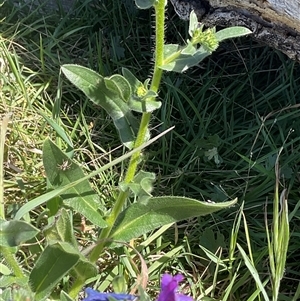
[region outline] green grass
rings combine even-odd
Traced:
[[[210,216],[187,221],[169,229],[166,233],[150,233],[140,240],[147,240],[142,255],[149,268],[150,294],[154,294],[160,271],[180,272],[187,276],[191,294],[196,298],[205,296],[210,300],[259,300],[249,296],[261,291],[260,283],[251,276],[250,262],[255,266],[262,283],[269,279],[268,258],[268,244],[265,229],[265,206],[268,201],[267,214],[269,225],[273,217],[272,205],[276,180],[275,163],[280,148],[280,190],[287,189],[290,214],[290,242],[284,276],[280,290],[279,300],[296,300],[299,294],[299,210],[300,94],[299,89],[300,67],[280,53],[256,43],[248,38],[223,43],[218,51],[199,66],[183,74],[165,73],[160,93],[163,105],[151,122],[154,134],[175,125],[175,129],[145,151],[143,166],[159,175],[154,195],[171,194],[218,202],[238,197],[240,205]],[[105,113],[94,106],[59,74],[60,66],[65,63],[77,63],[91,68],[106,76],[120,71],[122,67],[130,68],[142,81],[151,74],[152,24],[150,11],[137,11],[130,1],[86,1],[78,5],[73,13],[48,14],[44,18],[36,12],[23,11],[27,8],[12,8],[7,1],[1,8],[1,47],[0,114],[13,113],[7,135],[4,153],[5,171],[4,190],[7,213],[12,216],[22,204],[46,191],[41,152],[43,141],[49,136],[56,140],[57,133],[40,114],[53,118],[71,138],[76,151],[75,159],[89,172],[121,155],[123,151],[112,123]],[[133,269],[127,258],[139,259],[130,251],[125,257],[124,250],[120,250],[104,259],[98,281],[102,290],[109,289],[112,277],[125,272],[130,287],[139,273],[138,269]],[[115,167],[92,181],[93,187],[103,197],[103,201],[109,209],[114,199],[114,189],[122,175],[122,167]],[[177,19],[169,8],[167,42],[180,42],[186,38],[186,24]],[[92,232],[79,233],[82,244],[94,237]],[[20,254],[21,265],[31,260],[29,253]],[[31,219],[39,219],[42,209],[31,213]],[[209,159],[209,152],[214,146],[217,153],[215,158]],[[238,249],[237,242],[248,256],[249,263]],[[264,287],[271,297],[270,280]],[[74,227],[80,226],[76,218]]]

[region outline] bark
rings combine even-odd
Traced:
[[[194,9],[198,17],[199,21],[210,27],[215,26],[220,26],[224,27],[233,26],[244,26],[250,29],[253,33],[253,37],[260,42],[277,49],[283,52],[290,58],[300,62],[300,0],[170,0],[179,16],[183,19],[187,19],[190,11]]]

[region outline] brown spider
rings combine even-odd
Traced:
[[[70,168],[70,166],[73,164],[67,160],[65,160],[61,163],[63,164],[58,164],[57,167],[63,171],[65,171]]]

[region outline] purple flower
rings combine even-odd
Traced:
[[[109,298],[110,297],[115,299],[119,301],[129,300],[132,301],[137,298],[136,297],[136,296],[128,294],[109,293],[102,293],[94,290],[90,288],[86,288],[85,291],[87,295],[87,297],[82,301],[110,301]]]
[[[183,275],[179,274],[172,276],[168,274],[164,274],[162,277],[161,282],[161,291],[158,297],[157,301],[193,301],[192,297],[177,293],[178,289],[178,284],[184,279]]]

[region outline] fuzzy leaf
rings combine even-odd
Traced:
[[[122,241],[128,241],[133,238],[139,237],[139,236],[169,223],[176,222],[190,218],[210,214],[217,211],[234,205],[237,201],[237,198],[231,201],[220,203],[205,203],[191,198],[172,196],[164,196],[158,197],[151,198],[144,202],[135,203],[126,208],[119,216],[113,229],[111,235],[111,239]]]
[[[12,274],[12,272],[7,265],[6,265],[2,263],[0,263],[0,270],[2,275],[7,276]]]
[[[57,215],[56,214],[55,220],[53,223],[48,226],[44,228],[43,232],[48,244],[58,241],[68,242],[69,243],[75,247],[77,247],[77,241],[74,235],[73,230],[73,226],[70,220],[69,214],[67,212],[63,207]]]
[[[143,83],[136,78],[131,72],[130,70],[126,68],[122,68],[122,73],[123,75],[126,79],[131,87],[132,91],[134,94],[138,87],[143,86]]]
[[[0,246],[7,247],[15,247],[20,245],[24,242],[29,240],[34,237],[39,233],[39,230],[30,224],[24,221],[11,220],[11,221],[0,220]]]
[[[240,26],[234,26],[236,27],[231,27],[223,29],[215,33],[215,35],[218,41],[220,42],[226,39],[232,38],[239,37],[253,33],[249,30],[250,29]]]
[[[70,244],[62,242],[58,242],[51,245],[46,246],[43,252],[38,259],[35,265],[30,274],[29,279],[32,289],[36,293],[35,300],[42,300],[49,296],[53,289],[58,283],[70,270],[78,261],[80,256],[76,250]]]
[[[58,242],[66,242],[73,246],[78,252],[79,258],[78,263],[74,266],[70,272],[75,278],[84,278],[84,280],[92,277],[97,274],[97,270],[96,266],[87,260],[78,250],[77,240],[74,235],[73,228],[69,215],[65,209],[61,209],[61,211],[56,215],[55,222],[44,230],[45,236],[48,242],[48,244],[52,244]]]
[[[193,9],[190,14],[189,23],[189,30],[188,30],[190,37],[193,37],[193,32],[198,28],[199,22],[196,14]]]
[[[161,102],[154,99],[155,100],[151,100],[157,96],[157,94],[156,93],[152,91],[148,91],[146,95],[142,98],[135,97],[131,97],[129,102],[128,104],[131,110],[142,113],[145,112],[151,112],[155,110],[160,108],[162,103]]]
[[[115,82],[111,84],[109,89],[106,85],[105,80],[108,82],[109,80],[92,70],[78,65],[67,64],[62,66],[62,71],[69,80],[78,88],[93,102],[101,106],[111,117],[119,133],[120,138],[123,144],[130,149],[133,147],[138,128],[138,122],[131,112],[128,106],[119,95],[119,91],[114,91],[110,90]],[[122,95],[127,97],[128,91],[126,91]],[[122,86],[124,84],[123,80]]]
[[[81,168],[67,157],[51,140],[47,139],[44,143],[43,150],[43,161],[47,178],[54,188],[59,188],[83,178],[85,176]],[[79,184],[69,189],[59,196],[63,199],[65,205],[69,206],[84,216],[93,223],[102,228],[106,227],[107,225],[98,211],[101,207],[98,196],[91,187],[88,180],[84,180]]]
[[[134,111],[137,112],[141,113],[146,112],[151,112],[161,107],[161,102],[153,99],[157,97],[157,95],[154,91],[148,90],[147,83],[148,85],[148,80],[146,80],[144,84],[137,79],[127,68],[122,68],[122,71],[123,75],[126,79],[131,87],[131,91],[132,91],[130,99],[128,103],[129,108]],[[139,96],[138,93],[139,89],[145,92],[144,93],[144,94]]]
[[[138,200],[139,201],[145,201],[151,197],[151,193],[153,189],[153,183],[155,180],[155,174],[141,170],[141,171],[138,172],[134,178],[134,180],[129,184],[125,184],[124,182],[120,183],[120,187],[124,192],[128,188],[132,191],[134,195]]]
[[[186,47],[182,49],[181,54],[186,55],[191,55],[191,56],[195,54],[197,50],[196,46],[193,46],[191,42],[189,40],[188,43]]]
[[[94,277],[97,275],[98,271],[97,267],[91,262],[87,259],[81,254],[79,252],[80,258],[78,262],[75,266],[70,272],[70,275],[74,277],[76,279],[81,279],[84,281],[83,282],[87,279]]]
[[[107,88],[113,92],[117,92],[120,97],[126,102],[128,101],[131,94],[132,93],[130,85],[128,81],[122,76],[118,74],[117,74],[108,78],[104,78],[105,82]]]
[[[168,58],[180,50],[184,48],[177,44],[167,44],[165,45],[164,46],[164,61],[168,60]]]
[[[160,68],[167,71],[172,71],[181,73],[185,71],[191,67],[197,65],[208,56],[212,53],[205,50],[202,46],[197,50],[194,52],[192,48],[188,45],[189,46],[180,50],[185,52],[181,54],[173,60],[170,59],[172,54],[181,49],[178,45],[170,44],[169,45],[165,45],[165,52],[164,61],[168,62],[159,67]],[[192,51],[193,54],[184,54],[190,52],[188,51]]]
[[[140,9],[148,9],[152,7],[153,5],[154,7],[154,5],[157,0],[135,0],[136,6]]]

